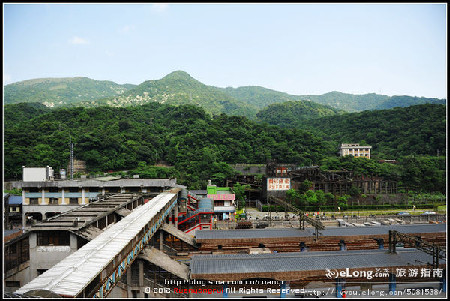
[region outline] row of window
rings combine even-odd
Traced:
[[[70,245],[70,236],[69,232],[65,231],[39,231],[41,232],[37,232],[37,245],[40,246],[47,246],[51,245],[58,246],[66,246]]]
[[[29,198],[29,204],[32,205],[39,205],[39,201],[38,198]],[[49,198],[48,204],[51,205],[58,205],[58,198]],[[75,205],[79,204],[79,199],[77,198],[69,198],[69,204],[75,204]],[[87,198],[86,201],[88,201]]]
[[[51,187],[49,188],[45,188],[44,190],[45,192],[54,193],[60,192],[63,190],[60,188],[55,187]],[[70,188],[64,188],[65,193],[66,192],[73,193],[80,193],[81,189],[77,187],[72,187]],[[84,188],[85,192],[96,193],[101,193],[103,189],[97,188],[92,188],[86,187],[88,188]],[[122,188],[120,187],[107,187],[109,188],[105,188],[106,192],[110,192],[114,193],[117,192],[121,192]],[[37,193],[42,191],[42,188],[32,187],[26,189],[26,192],[33,193]],[[128,187],[124,190],[127,192],[141,192],[141,187]]]
[[[360,152],[368,152],[371,150],[369,149],[360,149],[359,148]],[[359,150],[357,149],[348,149],[349,152],[356,152]]]

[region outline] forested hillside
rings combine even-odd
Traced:
[[[180,183],[189,184],[190,188],[201,187],[208,179],[223,180],[233,172],[226,163],[265,163],[270,159],[276,159],[281,162],[305,165],[318,164],[326,150],[321,140],[302,130],[292,129],[283,129],[275,126],[261,125],[244,117],[223,115],[212,117],[201,108],[191,105],[184,105],[176,107],[157,103],[150,103],[142,106],[122,108],[107,107],[87,108],[59,108],[37,112],[36,116],[12,123],[5,127],[4,144],[5,163],[4,170],[6,178],[19,178],[22,165],[33,166],[51,166],[56,170],[67,167],[69,155],[69,140],[71,136],[75,144],[74,151],[76,159],[85,160],[90,172],[101,171],[131,169],[165,161],[174,166],[178,173]],[[16,120],[26,106],[22,105],[5,105],[5,119]]]
[[[272,104],[285,102],[288,101],[300,100],[299,96],[292,95],[282,92],[280,92],[262,87],[254,86],[245,86],[236,88],[228,87],[222,90],[237,99],[250,105],[254,106],[259,109],[259,110]]]
[[[257,86],[250,86],[234,88],[220,88],[203,84],[183,71],[175,71],[158,80],[148,80],[137,86],[129,84],[120,85],[110,81],[103,81],[93,80],[85,77],[63,78],[45,78],[29,80],[11,84],[4,86],[4,103],[9,104],[25,102],[38,102],[50,107],[86,106],[84,107],[108,106],[123,107],[140,105],[151,102],[155,102],[174,105],[193,104],[201,107],[211,115],[225,114],[243,116],[255,119],[258,111],[265,108],[269,105],[289,101],[310,101],[331,107],[340,111],[355,112],[367,110],[376,110],[410,106],[424,103],[445,104],[447,100],[441,99],[405,96],[389,96],[372,93],[363,95],[356,95],[338,92],[331,92],[320,95],[293,95]]]
[[[217,115],[223,113],[230,115],[237,115],[250,117],[254,117],[257,111],[257,108],[244,102],[238,100],[218,88],[212,86],[208,86],[192,78],[188,73],[181,71],[175,71],[159,80],[150,80],[143,83],[119,96],[98,100],[97,102],[87,103],[84,105],[96,105],[100,104],[121,107],[135,105],[140,105],[151,102],[156,102],[165,104],[178,105],[190,104],[200,106],[208,113],[212,115]]]
[[[361,95],[357,95],[333,91],[322,95],[300,95],[299,98],[303,100],[308,100],[349,112],[358,112],[366,110],[375,110],[390,109],[396,107],[407,107],[413,105],[429,103],[434,104],[446,104],[446,100],[444,99],[404,96],[389,96],[372,93]]]
[[[316,119],[307,120],[298,124],[300,128],[312,130],[326,140],[333,142],[336,149],[339,143],[359,143],[373,145],[372,153],[375,157],[386,159],[396,159],[403,156],[414,155],[430,155],[445,154],[446,148],[446,105],[424,104],[403,108],[396,108],[388,110],[366,111],[358,113],[350,113],[341,115],[329,116]]]
[[[67,106],[79,104],[84,101],[94,101],[97,99],[121,94],[135,86],[130,84],[120,85],[110,81],[103,81],[90,79],[86,77],[74,77],[72,78],[45,78],[22,81],[4,86],[4,103],[9,104],[25,102],[38,102],[44,104],[49,107]]]
[[[422,191],[436,191],[445,192],[445,105],[422,105],[383,111],[355,113],[306,120],[302,123],[309,131],[257,123],[241,116],[209,115],[202,108],[192,105],[172,106],[155,102],[143,105],[123,108],[107,107],[86,108],[82,107],[51,109],[39,104],[4,105],[5,128],[4,135],[4,176],[8,179],[21,179],[21,166],[51,166],[56,170],[67,167],[69,159],[69,139],[73,139],[75,158],[86,161],[88,173],[105,172],[111,170],[130,170],[144,177],[157,178],[177,178],[179,183],[188,185],[190,189],[204,188],[208,178],[219,184],[235,173],[228,164],[239,163],[257,163],[264,164],[273,159],[279,162],[296,164],[300,166],[320,165],[326,169],[345,169],[368,175],[377,175],[399,181],[400,187]],[[343,142],[354,142],[367,143],[373,146],[373,159],[359,158],[337,158],[338,145]],[[398,164],[379,163],[376,158],[397,159]],[[174,167],[156,167],[152,165],[162,161]],[[438,149],[441,153],[439,157],[433,152]]]
[[[327,116],[331,116],[344,113],[344,112],[325,105],[321,105],[317,103],[309,101],[290,101],[271,105],[270,105],[257,113],[258,120],[273,125],[278,125],[286,127],[300,127],[302,122],[309,119],[313,119]]]
[[[271,104],[280,103],[288,101],[294,101],[303,100],[310,101],[335,108],[340,111],[353,112],[358,112],[366,110],[375,110],[390,109],[396,107],[405,107],[413,105],[429,103],[436,104],[447,104],[445,99],[404,96],[390,96],[373,93],[358,95],[333,91],[322,95],[293,95],[268,89],[261,87],[247,86],[235,88],[227,87],[224,91],[239,100],[255,106],[260,110]]]

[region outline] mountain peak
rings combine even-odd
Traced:
[[[178,70],[179,71],[174,71],[165,76],[163,79],[185,79],[183,80],[189,79],[193,79],[188,73],[184,71]]]

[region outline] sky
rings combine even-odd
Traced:
[[[447,27],[446,4],[307,4],[299,3],[205,4],[201,3],[155,4],[151,3],[121,4],[23,4],[3,3],[3,84],[44,77],[87,77],[97,80],[110,80],[120,84],[139,84],[147,80],[157,80],[176,70],[183,70],[204,84],[220,87],[259,86],[295,95],[315,95],[335,91],[357,94],[375,93],[387,95],[404,95],[447,98]]]

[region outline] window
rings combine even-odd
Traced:
[[[58,205],[58,198],[55,198],[51,197],[53,198],[49,198],[49,205]]]
[[[135,298],[133,299],[137,298],[139,291],[135,290],[131,290],[132,294],[132,298]]]
[[[6,287],[20,287],[20,281],[5,281],[6,283]]]
[[[79,192],[79,188],[75,187],[71,187],[67,190],[70,190],[68,191],[74,193]]]
[[[78,198],[70,198],[69,201],[69,203],[74,205],[77,204],[78,204]]]
[[[49,190],[50,193],[53,193],[58,192],[58,188],[56,187],[50,187]]]
[[[120,193],[121,191],[120,187],[109,187],[109,189],[108,189],[110,193]]]
[[[33,205],[37,205],[38,203],[38,198],[30,198],[29,201],[30,204]]]
[[[55,246],[70,245],[70,235],[68,232],[64,231],[41,231],[37,233],[37,245],[40,246],[46,246],[53,245]]]

